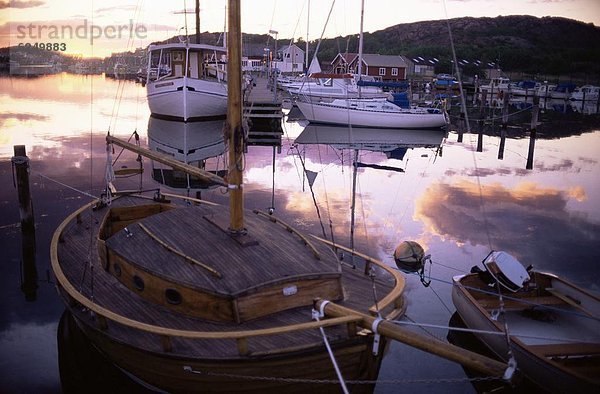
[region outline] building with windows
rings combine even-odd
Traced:
[[[362,74],[372,76],[382,80],[383,81],[398,81],[405,80],[407,76],[408,63],[405,58],[399,55],[362,54]],[[348,64],[349,71],[356,73],[358,70],[358,55]]]
[[[302,73],[304,70],[304,60],[305,52],[296,45],[292,44],[293,45],[285,45],[280,48],[277,48],[277,57],[273,62],[273,67],[279,70],[279,72],[286,73]]]

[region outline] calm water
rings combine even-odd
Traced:
[[[417,240],[433,258],[433,284],[424,289],[415,275],[407,279],[408,318],[418,322],[447,325],[454,310],[447,281],[483,260],[491,248],[511,252],[527,265],[559,274],[584,287],[600,293],[600,128],[589,127],[589,119],[568,109],[567,114],[543,113],[540,119],[553,121],[544,125],[536,143],[533,170],[526,170],[529,139],[522,129],[509,127],[503,161],[497,158],[500,141],[497,126],[486,126],[482,152],[476,152],[477,134],[465,135],[460,143],[456,132],[451,131],[443,142],[441,153],[432,147],[409,150],[402,160],[387,157],[385,153],[360,150],[359,162],[402,169],[362,167],[358,169],[356,200],[356,248],[393,265],[392,251],[401,240]],[[56,329],[64,309],[54,287],[49,260],[49,244],[54,230],[66,215],[91,198],[79,191],[98,196],[102,189],[106,159],[104,137],[107,131],[126,139],[137,129],[143,146],[147,146],[149,117],[144,88],[131,82],[120,82],[97,76],[79,76],[64,74],[32,79],[0,78],[0,246],[3,256],[0,332],[0,392],[61,392]],[[274,200],[275,214],[308,232],[321,235],[321,227],[307,182],[302,177],[303,166],[317,174],[313,189],[325,230],[330,233],[330,222],[337,242],[349,245],[353,150],[325,145],[293,145],[304,129],[303,123],[285,121],[283,146],[275,161],[275,189],[273,194],[272,147],[249,147],[245,177],[245,207],[267,209]],[[384,380],[410,380],[414,382],[377,385],[377,393],[399,392],[401,388],[417,392],[473,392],[470,382],[438,383],[425,381],[446,378],[466,378],[461,366],[398,344],[392,345],[379,377]],[[23,259],[19,212],[10,159],[15,145],[25,144],[31,161],[31,182],[36,224],[34,261]],[[151,162],[144,160],[145,176],[117,180],[119,188],[156,188],[158,184],[151,178]],[[202,197],[214,201],[225,201],[219,189],[202,191]],[[134,154],[123,153],[118,166],[137,167]],[[223,169],[222,161],[211,159],[206,166],[210,169]],[[445,338],[447,331],[428,329],[436,337]],[[73,372],[61,371],[66,377]]]

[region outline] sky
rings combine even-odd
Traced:
[[[194,34],[194,15],[182,12],[185,8],[193,12],[195,1],[121,0],[0,0],[0,46],[52,44],[52,48],[72,54],[104,57],[113,52],[119,52],[145,46],[151,42],[184,33],[187,18],[188,34]],[[558,16],[595,24],[600,27],[600,0],[365,0],[364,31],[371,32],[387,28],[396,24],[470,16],[475,17],[494,17],[502,15]],[[360,0],[336,0],[326,26],[326,20],[331,8],[332,0],[242,0],[242,31],[248,33],[265,34],[270,31],[277,31],[278,38],[307,38],[307,29],[310,41],[323,36],[328,38],[358,33],[360,24]],[[202,0],[201,5],[201,31],[215,32],[224,30],[226,0]],[[310,2],[310,21],[307,26],[307,10]]]

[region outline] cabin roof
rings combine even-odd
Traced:
[[[129,237],[125,231],[119,231],[105,241],[110,249],[142,270],[164,278],[183,282],[187,286],[222,296],[234,296],[271,283],[280,283],[308,277],[332,277],[339,276],[339,265],[337,259],[331,250],[319,244],[314,246],[319,249],[320,260],[315,257],[311,248],[303,243],[298,236],[286,230],[284,226],[252,213],[245,214],[245,224],[249,234],[259,243],[254,246],[242,246],[212,221],[223,217],[222,212],[217,215],[211,207],[196,207],[173,209],[141,220],[142,225],[157,237],[180,252],[203,263],[221,274],[221,278],[215,279],[208,270],[176,256],[153,238],[138,223],[131,225],[128,230],[134,235]]]

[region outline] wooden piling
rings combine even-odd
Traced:
[[[15,170],[16,184],[18,195],[20,217],[21,223],[22,245],[23,281],[21,284],[21,289],[25,295],[26,301],[35,301],[37,297],[38,279],[36,264],[36,250],[35,227],[33,204],[31,198],[29,179],[30,168],[25,145],[14,145],[14,155],[11,160]]]
[[[21,226],[26,227],[34,228],[34,216],[29,185],[29,159],[26,154],[26,147],[23,145],[16,145],[14,148],[14,154],[12,161],[15,170],[20,212]]]
[[[478,152],[482,152],[483,150],[483,132],[484,124],[482,121],[479,126],[478,136],[477,143],[477,147],[476,151]]]
[[[530,130],[530,138],[527,161],[526,169],[530,170],[533,169],[534,152],[536,136],[536,130],[538,121],[539,109],[539,97],[535,96],[533,101],[532,112],[532,116]]]
[[[498,157],[499,160],[503,160],[505,146],[507,129],[509,117],[508,113],[509,107],[509,94],[505,93],[503,97],[502,119],[501,134],[500,142],[499,146]]]

